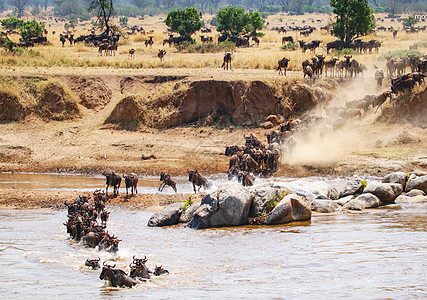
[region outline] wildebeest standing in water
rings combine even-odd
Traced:
[[[281,75],[281,74],[286,76],[286,71],[288,66],[288,62],[291,60],[285,57],[284,57],[278,61],[278,65],[277,70],[279,71],[279,75]],[[284,69],[284,73],[282,72],[282,68]]]
[[[104,265],[101,273],[99,278],[102,280],[106,280],[110,281],[111,285],[114,287],[132,287],[137,284],[138,284],[138,281],[132,278],[126,274],[123,270],[119,269],[114,269],[115,265],[111,266],[110,265],[106,265],[104,261]]]
[[[114,195],[118,195],[121,182],[121,178],[122,179],[120,175],[116,174],[113,172],[112,172],[108,174],[105,174],[106,178],[106,186],[107,184],[106,191],[106,196],[108,196],[108,187],[111,186],[113,187],[113,193]]]
[[[130,187],[132,195],[134,194],[134,190],[137,195],[137,188],[138,178],[136,174],[134,173],[130,173],[124,176],[126,188],[126,195],[128,195],[128,190]]]
[[[94,270],[96,270],[100,268],[100,263],[99,265],[100,258],[96,258],[98,259],[87,259],[85,263],[85,266],[87,266],[93,269]]]
[[[202,186],[206,189],[208,185],[207,179],[200,175],[197,170],[195,171],[191,171],[187,170],[187,171],[189,175],[189,181],[192,182],[194,191],[196,193],[199,191]],[[197,191],[196,190],[196,186],[198,186],[199,187]]]
[[[162,192],[166,185],[167,185],[171,187],[175,192],[176,193],[177,193],[176,182],[173,180],[172,180],[170,175],[166,173],[162,172],[160,174],[160,179],[161,183],[159,187],[159,191]]]
[[[229,66],[231,71],[232,52],[226,52],[224,55],[223,61],[223,65],[222,66],[224,69],[225,71],[227,68],[227,71]]]

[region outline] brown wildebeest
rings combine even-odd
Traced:
[[[398,32],[399,31],[395,30],[393,32],[393,38],[396,38]]]
[[[284,36],[286,37],[282,37],[282,46],[287,42],[294,43],[294,40],[292,36]]]
[[[288,66],[288,62],[291,60],[285,57],[284,57],[278,61],[278,65],[277,70],[279,71],[279,75],[281,75],[281,74],[285,76],[286,76],[286,71]],[[282,72],[282,68],[284,69],[284,73]]]
[[[138,178],[136,174],[134,173],[129,173],[129,174],[124,176],[126,188],[126,195],[128,195],[128,188],[131,188],[131,192],[133,196],[135,190],[136,195],[137,193],[137,188]]]
[[[153,38],[155,36],[149,36],[149,39],[145,41],[145,45],[146,47],[150,46],[150,49],[154,43]]]
[[[207,179],[200,175],[197,170],[193,171],[191,171],[187,170],[187,171],[189,175],[189,181],[192,182],[193,186],[194,192],[197,193],[196,188],[197,185],[199,187],[198,190],[199,191],[202,186],[206,189],[208,185]]]
[[[63,48],[66,41],[66,37],[62,34],[60,34],[60,41],[62,44],[62,46]]]
[[[177,193],[176,182],[173,180],[172,180],[170,175],[166,173],[162,172],[160,174],[160,179],[161,183],[159,187],[159,190],[160,192],[163,191],[164,187],[167,185],[171,187],[175,192],[176,193]]]
[[[129,50],[129,56],[132,60],[135,56],[135,48],[134,50],[133,48]]]
[[[101,43],[100,45],[99,43],[98,50],[98,55],[102,56],[102,51],[105,51],[105,55],[107,55],[108,48],[109,44],[107,43]]]
[[[100,258],[96,258],[98,259],[87,259],[85,263],[85,266],[87,266],[93,269],[94,270],[96,270],[100,268],[100,263],[99,265]]]
[[[230,66],[230,70],[231,70],[231,66],[232,56],[233,53],[232,52],[230,53],[231,52],[227,52],[224,54],[223,63],[221,67],[223,67],[225,71],[227,68],[227,71],[229,66]]]
[[[112,172],[108,174],[105,174],[106,178],[106,186],[107,184],[106,191],[106,196],[108,196],[108,187],[111,186],[113,187],[113,193],[114,195],[118,195],[121,182],[122,178],[120,175],[116,174],[113,172]]]
[[[132,278],[126,274],[123,270],[119,269],[112,269],[116,266],[115,265],[111,266],[107,265],[106,266],[104,261],[104,266],[101,273],[99,278],[102,280],[106,280],[110,281],[111,285],[114,287],[132,287],[137,284],[138,284],[138,281]]]
[[[162,61],[164,56],[166,55],[166,50],[159,50],[158,54],[157,54],[160,59],[160,61]]]

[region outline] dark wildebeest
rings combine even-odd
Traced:
[[[155,36],[149,36],[149,39],[147,40],[145,40],[145,45],[146,47],[150,46],[150,49],[154,43],[153,38]]]
[[[143,259],[139,259],[134,256],[133,257],[133,261],[129,266],[131,269],[130,274],[129,272],[130,277],[135,278],[149,279],[151,278],[150,273],[152,273],[146,266],[145,264],[147,261],[146,255]]]
[[[160,179],[161,183],[159,187],[159,190],[160,192],[163,191],[164,187],[167,185],[171,187],[175,192],[176,193],[177,193],[176,182],[173,180],[172,180],[170,175],[166,173],[162,172],[160,174]]]
[[[282,37],[282,46],[287,42],[294,43],[294,40],[292,36],[284,36],[286,37]]]
[[[330,49],[342,50],[344,44],[343,43],[341,40],[337,40],[332,42],[327,43],[327,52],[328,54]]]
[[[132,287],[137,284],[138,284],[138,281],[132,278],[126,274],[123,270],[119,269],[112,269],[116,266],[105,265],[105,262],[101,273],[99,278],[102,280],[106,280],[110,281],[111,285],[114,287]]]
[[[137,193],[137,188],[138,178],[136,174],[134,173],[130,173],[124,176],[126,188],[126,195],[128,195],[128,188],[131,188],[131,192],[133,196],[135,190],[136,195]]]
[[[222,66],[224,69],[225,71],[227,68],[227,71],[229,66],[231,71],[231,69],[232,53],[228,52],[227,51],[224,55],[223,61],[223,65]]]
[[[96,258],[98,259],[87,259],[85,263],[85,266],[87,266],[93,269],[94,270],[96,270],[100,268],[100,263],[99,265],[100,258]]]
[[[202,186],[206,189],[208,185],[207,179],[200,175],[197,170],[195,171],[191,171],[187,170],[187,171],[189,175],[189,181],[192,182],[194,191],[196,193],[199,191]],[[196,186],[199,186],[198,191],[196,191]]]
[[[62,46],[63,48],[66,41],[66,37],[62,34],[60,34],[60,41],[62,44]]]
[[[100,216],[101,220],[101,222],[105,224],[107,221],[109,217],[110,214],[111,213],[105,210],[103,210]]]
[[[106,191],[106,196],[108,196],[108,187],[111,186],[113,187],[113,193],[114,195],[118,195],[121,182],[122,178],[120,175],[116,174],[113,172],[109,173],[111,174],[105,174],[106,178],[106,186],[107,184]]]
[[[169,274],[168,270],[164,269],[162,265],[160,266],[156,266],[154,271],[153,274],[153,275],[158,276],[165,274]]]
[[[133,48],[129,50],[129,57],[133,59],[135,55],[135,48],[134,50]]]
[[[279,70],[279,75],[281,75],[281,74],[286,76],[286,71],[288,66],[288,62],[291,60],[285,57],[284,57],[278,61],[278,65],[277,70]],[[284,70],[284,72],[282,72],[282,67]]]
[[[166,50],[162,50],[164,49],[160,50],[159,50],[158,54],[157,54],[160,59],[160,61],[162,61],[164,56],[166,55]]]

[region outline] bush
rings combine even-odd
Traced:
[[[356,55],[361,54],[355,50],[349,48],[345,48],[341,50],[338,50],[337,53],[339,55]]]
[[[280,47],[280,49],[285,50],[289,50],[293,51],[298,49],[298,43],[292,43],[290,42]]]
[[[414,56],[420,58],[424,56],[418,51],[416,50],[393,50],[395,51],[390,51],[384,54],[380,55],[378,59],[381,60],[390,59],[397,59],[405,57]]]
[[[181,44],[176,46],[178,52],[187,53],[211,53],[224,52],[233,51],[236,47],[234,43],[229,41],[225,41],[218,44],[210,43],[195,43],[185,42]]]
[[[1,21],[1,25],[6,29],[14,29],[21,28],[23,25],[24,21],[20,19],[18,19],[14,17],[10,17],[10,18],[5,19]]]
[[[35,37],[42,36],[44,32],[44,23],[40,22],[40,23],[34,20],[25,22],[24,23],[20,31],[20,34],[22,38],[22,40],[27,41],[28,41],[33,37]]]

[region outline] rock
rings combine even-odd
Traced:
[[[282,199],[272,211],[265,221],[265,225],[272,225],[289,223],[295,221],[306,221],[311,219],[311,211],[310,202],[305,198],[295,194],[289,194]]]
[[[261,128],[266,129],[270,129],[274,127],[274,124],[272,122],[268,121],[261,123],[260,126]]]
[[[156,213],[149,219],[148,226],[151,227],[158,227],[174,225],[178,223],[181,215],[184,204],[184,202],[177,202],[179,203],[174,203],[169,205],[164,209],[161,211]]]
[[[427,202],[427,196],[419,195],[412,197],[405,195],[401,195],[395,199],[395,203],[412,203],[423,202]]]
[[[381,200],[376,196],[370,193],[365,193],[347,202],[342,208],[342,210],[363,210],[367,208],[372,208],[377,207],[381,205]]]
[[[343,206],[348,202],[354,198],[356,197],[352,195],[347,195],[349,196],[346,196],[342,198],[341,198],[336,201],[338,205]]]
[[[402,193],[403,189],[402,185],[397,183],[388,183],[370,182],[366,187],[363,192],[363,194],[368,193],[370,193],[376,196],[381,200],[381,204],[383,205],[393,203],[396,198]]]
[[[196,204],[192,204],[188,206],[187,207],[182,213],[179,220],[179,223],[189,223],[192,218],[195,212],[200,206],[200,204],[198,203]]]
[[[14,121],[18,121],[23,119],[26,114],[26,110],[19,100],[19,97],[11,91],[5,90],[0,90],[0,121],[5,122]]]
[[[234,187],[207,195],[202,199],[200,207],[197,209],[187,227],[198,229],[229,226],[238,226],[247,224],[249,218],[249,214],[253,199],[253,195],[245,188],[240,186],[238,187]]]
[[[407,174],[403,172],[394,172],[385,176],[382,180],[383,183],[398,183],[402,185],[402,187],[404,187],[407,179]]]
[[[136,96],[131,95],[124,98],[117,104],[109,116],[105,121],[105,123],[117,123],[137,121],[140,117],[141,113],[141,107]]]
[[[425,176],[421,176],[417,177],[418,176],[410,177],[410,178],[407,183],[406,187],[406,191],[410,191],[414,189],[422,190],[425,193],[427,193],[427,175],[423,175]]]
[[[339,191],[339,198],[342,198],[346,196],[353,195],[357,192],[359,191],[359,192],[363,191],[362,186],[362,182],[363,180],[359,178],[353,178],[349,181],[348,181],[343,189]]]
[[[311,202],[311,210],[314,211],[322,213],[329,213],[337,211],[340,206],[337,201],[329,200],[315,200]]]
[[[413,197],[421,195],[421,196],[425,196],[427,194],[424,191],[416,189],[412,189],[412,190],[406,193],[405,195],[411,197]]]
[[[279,115],[269,115],[266,119],[267,122],[271,122],[274,126],[276,126],[282,123],[284,118]]]

